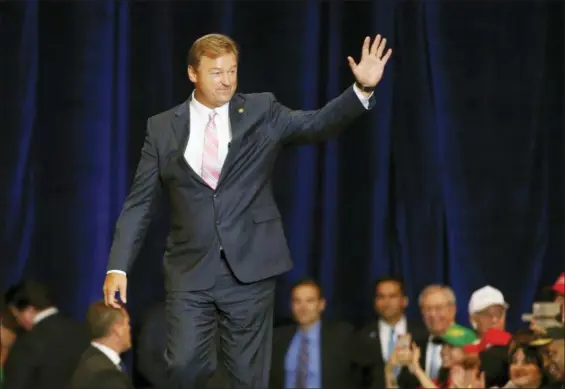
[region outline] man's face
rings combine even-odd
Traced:
[[[379,283],[376,289],[375,304],[375,310],[386,322],[397,320],[402,316],[408,304],[408,299],[403,294],[400,286],[397,282],[389,281]]]
[[[18,323],[24,330],[29,331],[33,328],[33,321],[37,313],[36,309],[30,306],[24,309],[19,310],[14,307],[10,307],[10,311]]]
[[[314,285],[300,285],[292,290],[291,303],[291,307],[294,319],[300,325],[305,326],[313,324],[320,320],[321,314],[325,307],[325,300],[321,298],[319,290]]]
[[[561,383],[565,381],[565,342],[562,338],[561,340],[556,340],[546,346],[543,354],[544,368],[554,381]]]
[[[424,296],[422,300],[421,309],[423,320],[429,332],[433,335],[441,335],[455,322],[456,307],[448,298],[445,292],[439,290],[437,291],[433,291]]]
[[[498,305],[492,305],[472,315],[472,321],[477,332],[482,335],[490,329],[494,328],[495,329],[505,331],[506,309],[504,306]]]
[[[448,344],[444,344],[440,352],[442,360],[442,367],[449,368],[462,363],[464,359],[465,355],[462,348],[458,347],[453,347]]]
[[[230,101],[236,91],[237,85],[237,59],[234,53],[228,53],[213,59],[206,56],[202,56],[197,69],[189,65],[188,72],[189,78],[195,85],[197,97],[201,103],[211,108],[222,106]]]

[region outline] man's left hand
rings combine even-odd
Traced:
[[[377,35],[371,46],[370,37],[366,37],[363,44],[362,49],[361,59],[359,63],[356,63],[352,57],[348,57],[348,61],[354,75],[358,84],[364,87],[375,87],[381,79],[384,71],[385,66],[392,53],[392,49],[389,48],[383,56],[383,54],[386,47],[386,40],[379,35]]]

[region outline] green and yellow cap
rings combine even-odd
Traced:
[[[468,328],[455,324],[439,337],[439,342],[447,344],[453,347],[462,347],[479,342],[479,339],[474,331]]]

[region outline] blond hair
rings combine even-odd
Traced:
[[[236,42],[228,36],[223,34],[213,33],[201,37],[194,42],[189,51],[187,60],[188,65],[196,69],[198,68],[202,56],[206,56],[213,59],[226,54],[234,54],[238,59],[239,55],[239,50]]]
[[[428,286],[421,291],[419,298],[419,305],[422,306],[424,298],[429,294],[437,292],[443,293],[448,301],[449,304],[456,304],[456,298],[453,289],[448,286],[444,285],[437,284],[433,284]]]

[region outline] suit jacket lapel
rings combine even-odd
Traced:
[[[277,329],[273,344],[271,377],[273,387],[284,387],[286,371],[286,357],[294,337],[298,329],[296,325],[290,325]]]
[[[177,142],[178,149],[184,151],[188,142],[190,130],[190,110],[189,108],[190,98],[179,106],[175,112],[174,117],[172,123],[172,127],[173,133]]]
[[[93,346],[89,346],[92,348],[89,351],[89,355],[88,359],[93,360],[100,365],[110,368],[111,367],[119,371],[120,371],[119,367],[115,365],[111,359],[105,354],[100,350]]]
[[[236,94],[230,102],[229,109],[229,117],[232,136],[227,155],[223,165],[217,187],[219,187],[225,179],[234,163],[237,155],[241,146],[241,142],[244,135],[244,119],[246,115],[244,104],[245,100],[241,94]]]
[[[380,328],[379,321],[377,318],[374,322],[374,327],[372,331],[370,332],[369,336],[374,338],[376,346],[377,357],[385,363],[386,363],[386,361],[383,357],[383,346],[381,343]]]
[[[196,180],[202,184],[207,186],[206,182],[201,177],[198,173],[193,170],[184,157],[184,153],[187,147],[190,134],[190,101],[192,97],[189,98],[189,99],[179,106],[175,113],[172,123],[172,128],[174,136],[177,142],[177,156],[179,163],[186,171],[193,175]]]
[[[229,117],[232,136],[232,140],[230,143],[228,153],[223,165],[217,187],[219,187],[224,180],[233,164],[239,150],[244,133],[244,118],[246,115],[244,107],[245,100],[242,95],[236,93],[230,102],[229,111]],[[178,145],[179,158],[184,166],[190,170],[198,181],[204,185],[207,185],[198,173],[194,171],[186,161],[184,157],[184,152],[187,146],[190,134],[190,101],[191,97],[184,103],[180,105],[175,114],[172,124],[173,133]]]

